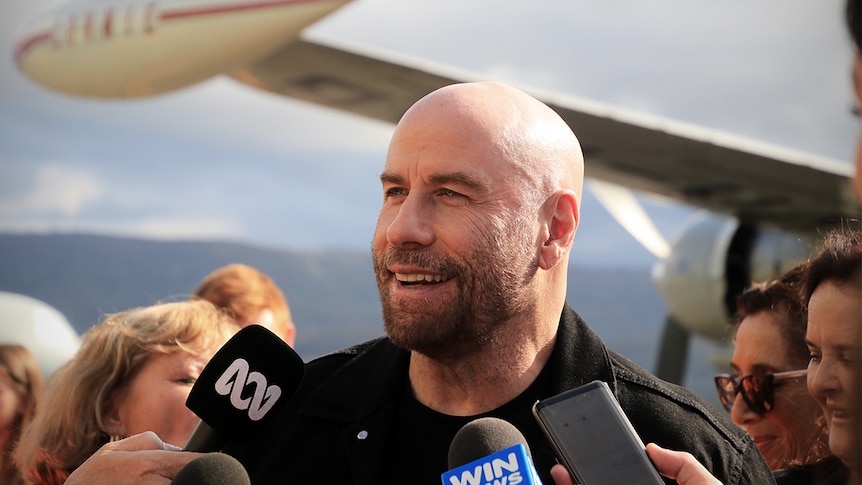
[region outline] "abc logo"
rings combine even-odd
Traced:
[[[257,421],[263,418],[274,405],[281,395],[281,388],[276,385],[267,386],[265,375],[255,371],[249,373],[249,365],[247,361],[241,358],[237,358],[227,368],[215,383],[215,389],[218,394],[225,396],[230,395],[230,402],[233,407],[241,411],[248,410],[248,416],[253,421]],[[242,398],[243,390],[249,386],[253,386],[253,394],[249,397]]]

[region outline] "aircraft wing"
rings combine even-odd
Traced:
[[[639,190],[664,196],[698,207],[736,217],[745,222],[770,225],[796,232],[808,232],[834,224],[843,218],[859,218],[860,211],[849,182],[852,165],[831,159],[763,144],[725,133],[629,112],[590,101],[545,93],[519,86],[550,105],[568,122],[581,141],[586,161],[586,175]],[[347,46],[302,35],[299,40],[288,44],[269,57],[233,73],[236,79],[262,89],[384,121],[395,123],[411,104],[434,89],[456,82],[486,79],[478,74],[455,70],[416,59],[352,45]]]

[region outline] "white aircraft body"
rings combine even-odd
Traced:
[[[47,377],[74,355],[80,345],[80,338],[66,318],[58,310],[39,300],[21,294],[0,291],[0,343],[21,345],[29,349],[34,355],[39,363],[42,373]]]
[[[590,186],[620,223],[660,259],[653,276],[665,299],[668,315],[656,372],[669,380],[681,381],[690,333],[718,340],[726,337],[733,299],[752,281],[772,278],[806,258],[823,230],[860,215],[849,181],[852,169],[848,163],[761,143],[722,132],[627,111],[607,105],[518,86],[556,109],[577,134],[583,146]],[[413,102],[435,89],[454,82],[486,79],[481,75],[389,53],[314,38],[303,28],[344,5],[345,1],[163,0],[143,1],[71,0],[24,28],[13,55],[20,70],[34,82],[67,94],[101,98],[141,97],[167,92],[222,74],[260,89],[394,123]],[[663,241],[628,190],[657,194],[703,209],[671,242]]]

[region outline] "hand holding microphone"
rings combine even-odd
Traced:
[[[179,448],[164,442],[154,432],[145,432],[118,441],[105,444],[76,469],[65,481],[64,485],[168,485],[171,476],[175,476],[180,470],[199,455],[192,453],[178,453]]]

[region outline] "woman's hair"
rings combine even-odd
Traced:
[[[789,353],[788,360],[800,368],[806,366],[809,359],[809,350],[805,341],[807,322],[807,314],[800,293],[805,266],[799,265],[778,278],[768,282],[756,283],[737,297],[736,305],[737,309],[734,331],[738,328],[744,318],[763,312],[769,312],[774,315],[782,337],[788,345]]]
[[[128,382],[152,355],[182,351],[201,356],[209,350],[222,344],[237,328],[231,319],[207,301],[198,301],[167,303],[134,309],[113,314],[84,334],[81,346],[77,353],[50,378],[44,407],[21,439],[18,452],[20,467],[27,480],[41,484],[61,484],[69,474],[99,448],[114,437],[106,425],[106,416],[110,411],[112,391]]]
[[[13,422],[6,441],[0,447],[3,457],[0,468],[0,483],[7,484],[20,483],[20,479],[17,466],[13,459],[13,454],[22,432],[33,419],[42,401],[44,389],[41,370],[35,357],[26,347],[20,345],[6,344],[0,344],[0,372],[7,372],[18,397],[26,403],[23,408],[23,412]]]
[[[821,283],[830,282],[838,286],[851,286],[862,289],[862,231],[847,229],[837,229],[828,233],[824,239],[819,253],[808,262],[809,266],[803,286],[803,302],[806,306],[815,290]]]
[[[253,267],[236,263],[219,268],[206,276],[192,294],[192,299],[201,299],[209,301],[218,307],[227,310],[241,326],[254,320],[265,310],[272,311],[279,335],[284,337],[290,328],[294,326],[287,301],[282,291],[270,277]]]
[[[856,49],[862,53],[862,0],[847,0],[845,11],[845,20],[847,28],[854,42]]]

